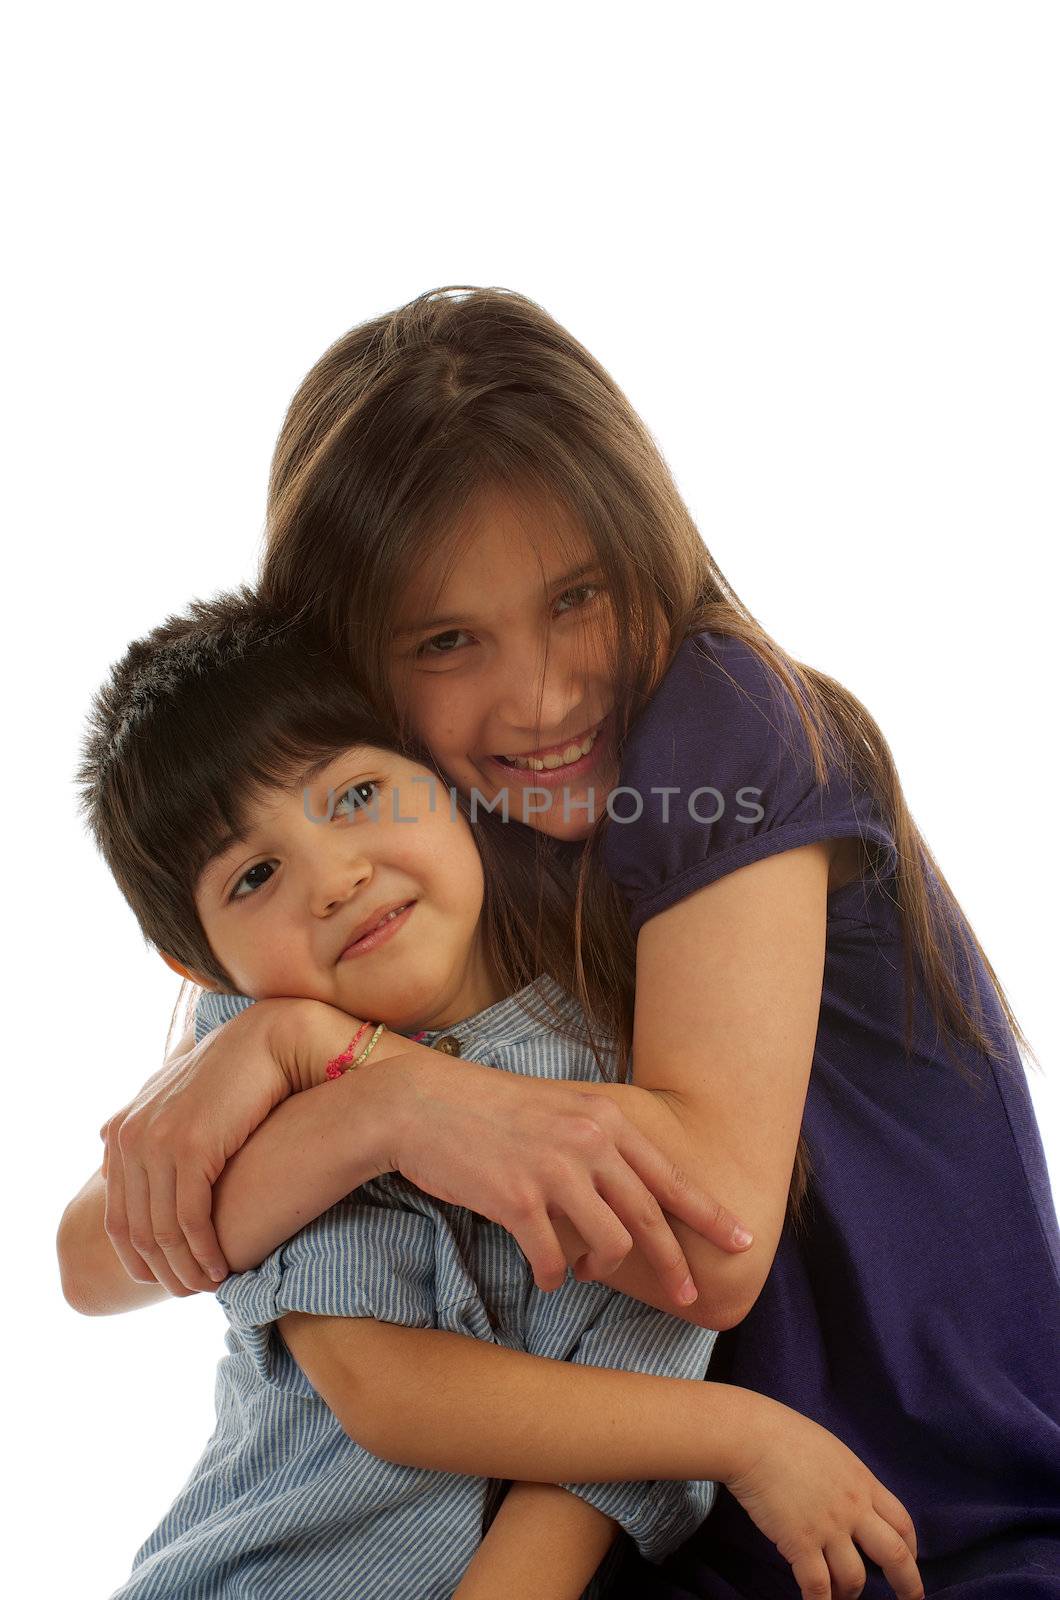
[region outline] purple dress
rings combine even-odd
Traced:
[[[614,812],[636,820],[610,823],[603,863],[629,904],[632,928],[714,880],[751,862],[819,839],[861,837],[876,871],[829,894],[821,1013],[803,1125],[813,1170],[805,1231],[785,1226],[771,1273],[748,1318],[719,1339],[710,1375],[771,1395],[833,1431],[903,1501],[915,1521],[926,1593],[952,1600],[1039,1600],[1060,1596],[1060,1242],[1041,1144],[1017,1048],[980,965],[960,979],[981,986],[1002,1046],[1000,1061],[957,1046],[965,1072],[948,1062],[922,995],[917,994],[913,1056],[903,1060],[905,1018],[900,927],[893,899],[896,847],[872,799],[835,773],[826,789],[816,784],[802,727],[790,698],[743,643],[705,632],[687,639],[627,740]],[[610,1594],[640,1600],[769,1600],[799,1596],[789,1567],[725,1490],[701,1528],[659,1568],[629,1551]],[[892,1593],[869,1561],[866,1600]]]

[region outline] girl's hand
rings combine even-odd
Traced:
[[[159,1282],[174,1295],[213,1289],[229,1272],[211,1221],[212,1187],[227,1161],[279,1102],[301,1085],[289,1051],[281,1047],[278,1020],[291,1021],[290,1010],[303,1005],[299,1000],[259,1001],[210,1034],[194,1049],[172,1055],[131,1101],[99,1129],[105,1146],[102,1171],[107,1187],[104,1225],[111,1243],[130,1276],[138,1282]]]
[[[591,1084],[532,1079],[406,1044],[407,1056],[378,1064],[378,1071],[403,1067],[392,1143],[379,1162],[383,1170],[397,1170],[425,1192],[490,1219],[512,1234],[530,1265],[537,1287],[548,1292],[564,1283],[568,1264],[552,1221],[568,1217],[589,1249],[577,1266],[579,1279],[611,1277],[636,1245],[675,1304],[688,1304],[681,1290],[691,1275],[686,1257],[664,1215],[664,1209],[724,1250],[735,1251],[736,1219],[691,1182],[608,1097],[593,1093]],[[374,1070],[371,1059],[358,1071]]]
[[[822,1427],[782,1405],[754,1395],[757,1403],[743,1441],[743,1460],[734,1475],[725,1477],[726,1486],[790,1565],[804,1600],[844,1600],[861,1594],[868,1576],[859,1550],[881,1567],[898,1600],[922,1600],[924,1589],[916,1563],[917,1543],[912,1521],[904,1506],[845,1445]]]

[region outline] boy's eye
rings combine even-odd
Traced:
[[[264,861],[254,865],[243,874],[234,887],[230,899],[235,900],[248,898],[270,880],[274,866],[273,861]],[[371,804],[377,790],[381,789],[381,782],[374,780],[368,780],[349,787],[337,796],[332,814],[350,814],[342,810],[349,797],[358,797],[352,801],[353,811],[360,810]],[[267,871],[268,875],[264,878],[255,876]],[[240,892],[246,884],[248,892]]]
[[[250,868],[240,879],[234,887],[230,898],[234,900],[249,897],[249,895],[239,893],[241,887],[245,884],[249,884],[255,875],[268,868],[271,874],[272,862],[264,861]],[[263,882],[268,882],[267,878],[251,884],[250,893],[261,887]]]
[[[360,804],[355,804],[354,809],[362,809],[366,806],[371,804],[375,793],[381,786],[377,781],[368,780],[349,787],[337,797],[335,805],[335,813],[349,796],[362,795],[364,791],[373,791],[363,798]]]

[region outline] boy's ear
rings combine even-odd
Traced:
[[[165,964],[183,978],[207,990],[219,992],[218,985],[213,981],[184,966],[164,951],[159,950],[158,953]]]

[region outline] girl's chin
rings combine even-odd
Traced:
[[[579,842],[588,838],[596,821],[606,808],[606,801],[615,783],[603,783],[596,779],[593,784],[568,791],[565,807],[563,793],[553,793],[548,809],[538,808],[542,796],[515,794],[510,796],[509,819],[519,821],[536,830],[565,842]]]

